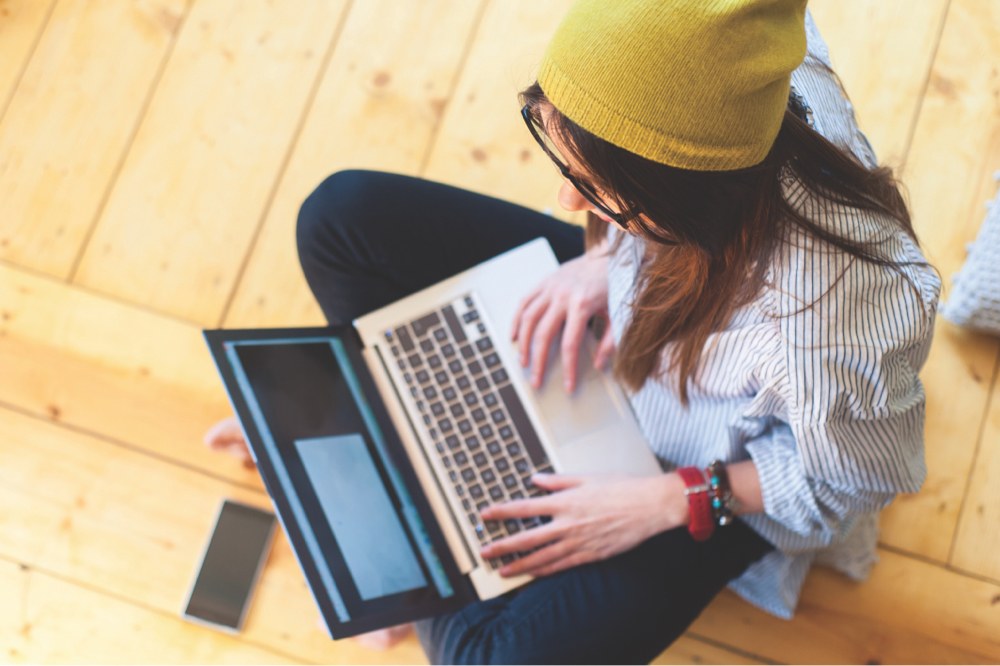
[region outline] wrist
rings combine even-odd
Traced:
[[[690,518],[690,509],[688,500],[685,494],[685,484],[677,472],[669,472],[656,477],[656,497],[651,506],[655,508],[656,533],[688,525]]]

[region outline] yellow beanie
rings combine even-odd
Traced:
[[[557,109],[587,131],[615,145],[659,163],[690,170],[723,171],[748,167],[762,162],[776,138],[788,100],[791,72],[803,61],[806,45],[804,29],[805,0],[579,0],[561,23],[544,56],[538,78],[540,86]]]

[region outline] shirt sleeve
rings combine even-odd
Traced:
[[[918,374],[929,352],[938,288],[930,268],[912,265],[897,270],[860,260],[802,235],[788,245],[767,296],[781,342],[777,358],[767,363],[773,376],[743,416],[770,424],[768,428],[745,447],[758,469],[766,514],[794,536],[778,547],[815,548],[831,544],[856,516],[882,510],[898,493],[917,492],[926,476],[923,447],[925,396]],[[908,251],[919,261],[919,253],[901,233],[882,242],[901,245],[890,257]]]

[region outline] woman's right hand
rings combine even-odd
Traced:
[[[561,354],[565,388],[569,393],[575,389],[579,351],[587,330],[587,322],[594,316],[602,317],[607,325],[593,361],[594,367],[601,369],[614,351],[614,341],[608,321],[608,256],[605,242],[581,256],[560,266],[558,270],[543,281],[521,301],[513,322],[513,340],[518,343],[521,366],[526,367],[531,363],[531,383],[537,390],[541,385],[552,341],[562,328]]]

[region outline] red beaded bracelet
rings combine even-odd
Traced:
[[[685,485],[685,495],[689,503],[690,515],[688,529],[693,539],[697,541],[707,540],[713,533],[715,528],[711,507],[711,500],[709,494],[710,486],[702,471],[696,467],[684,467],[677,470]]]

